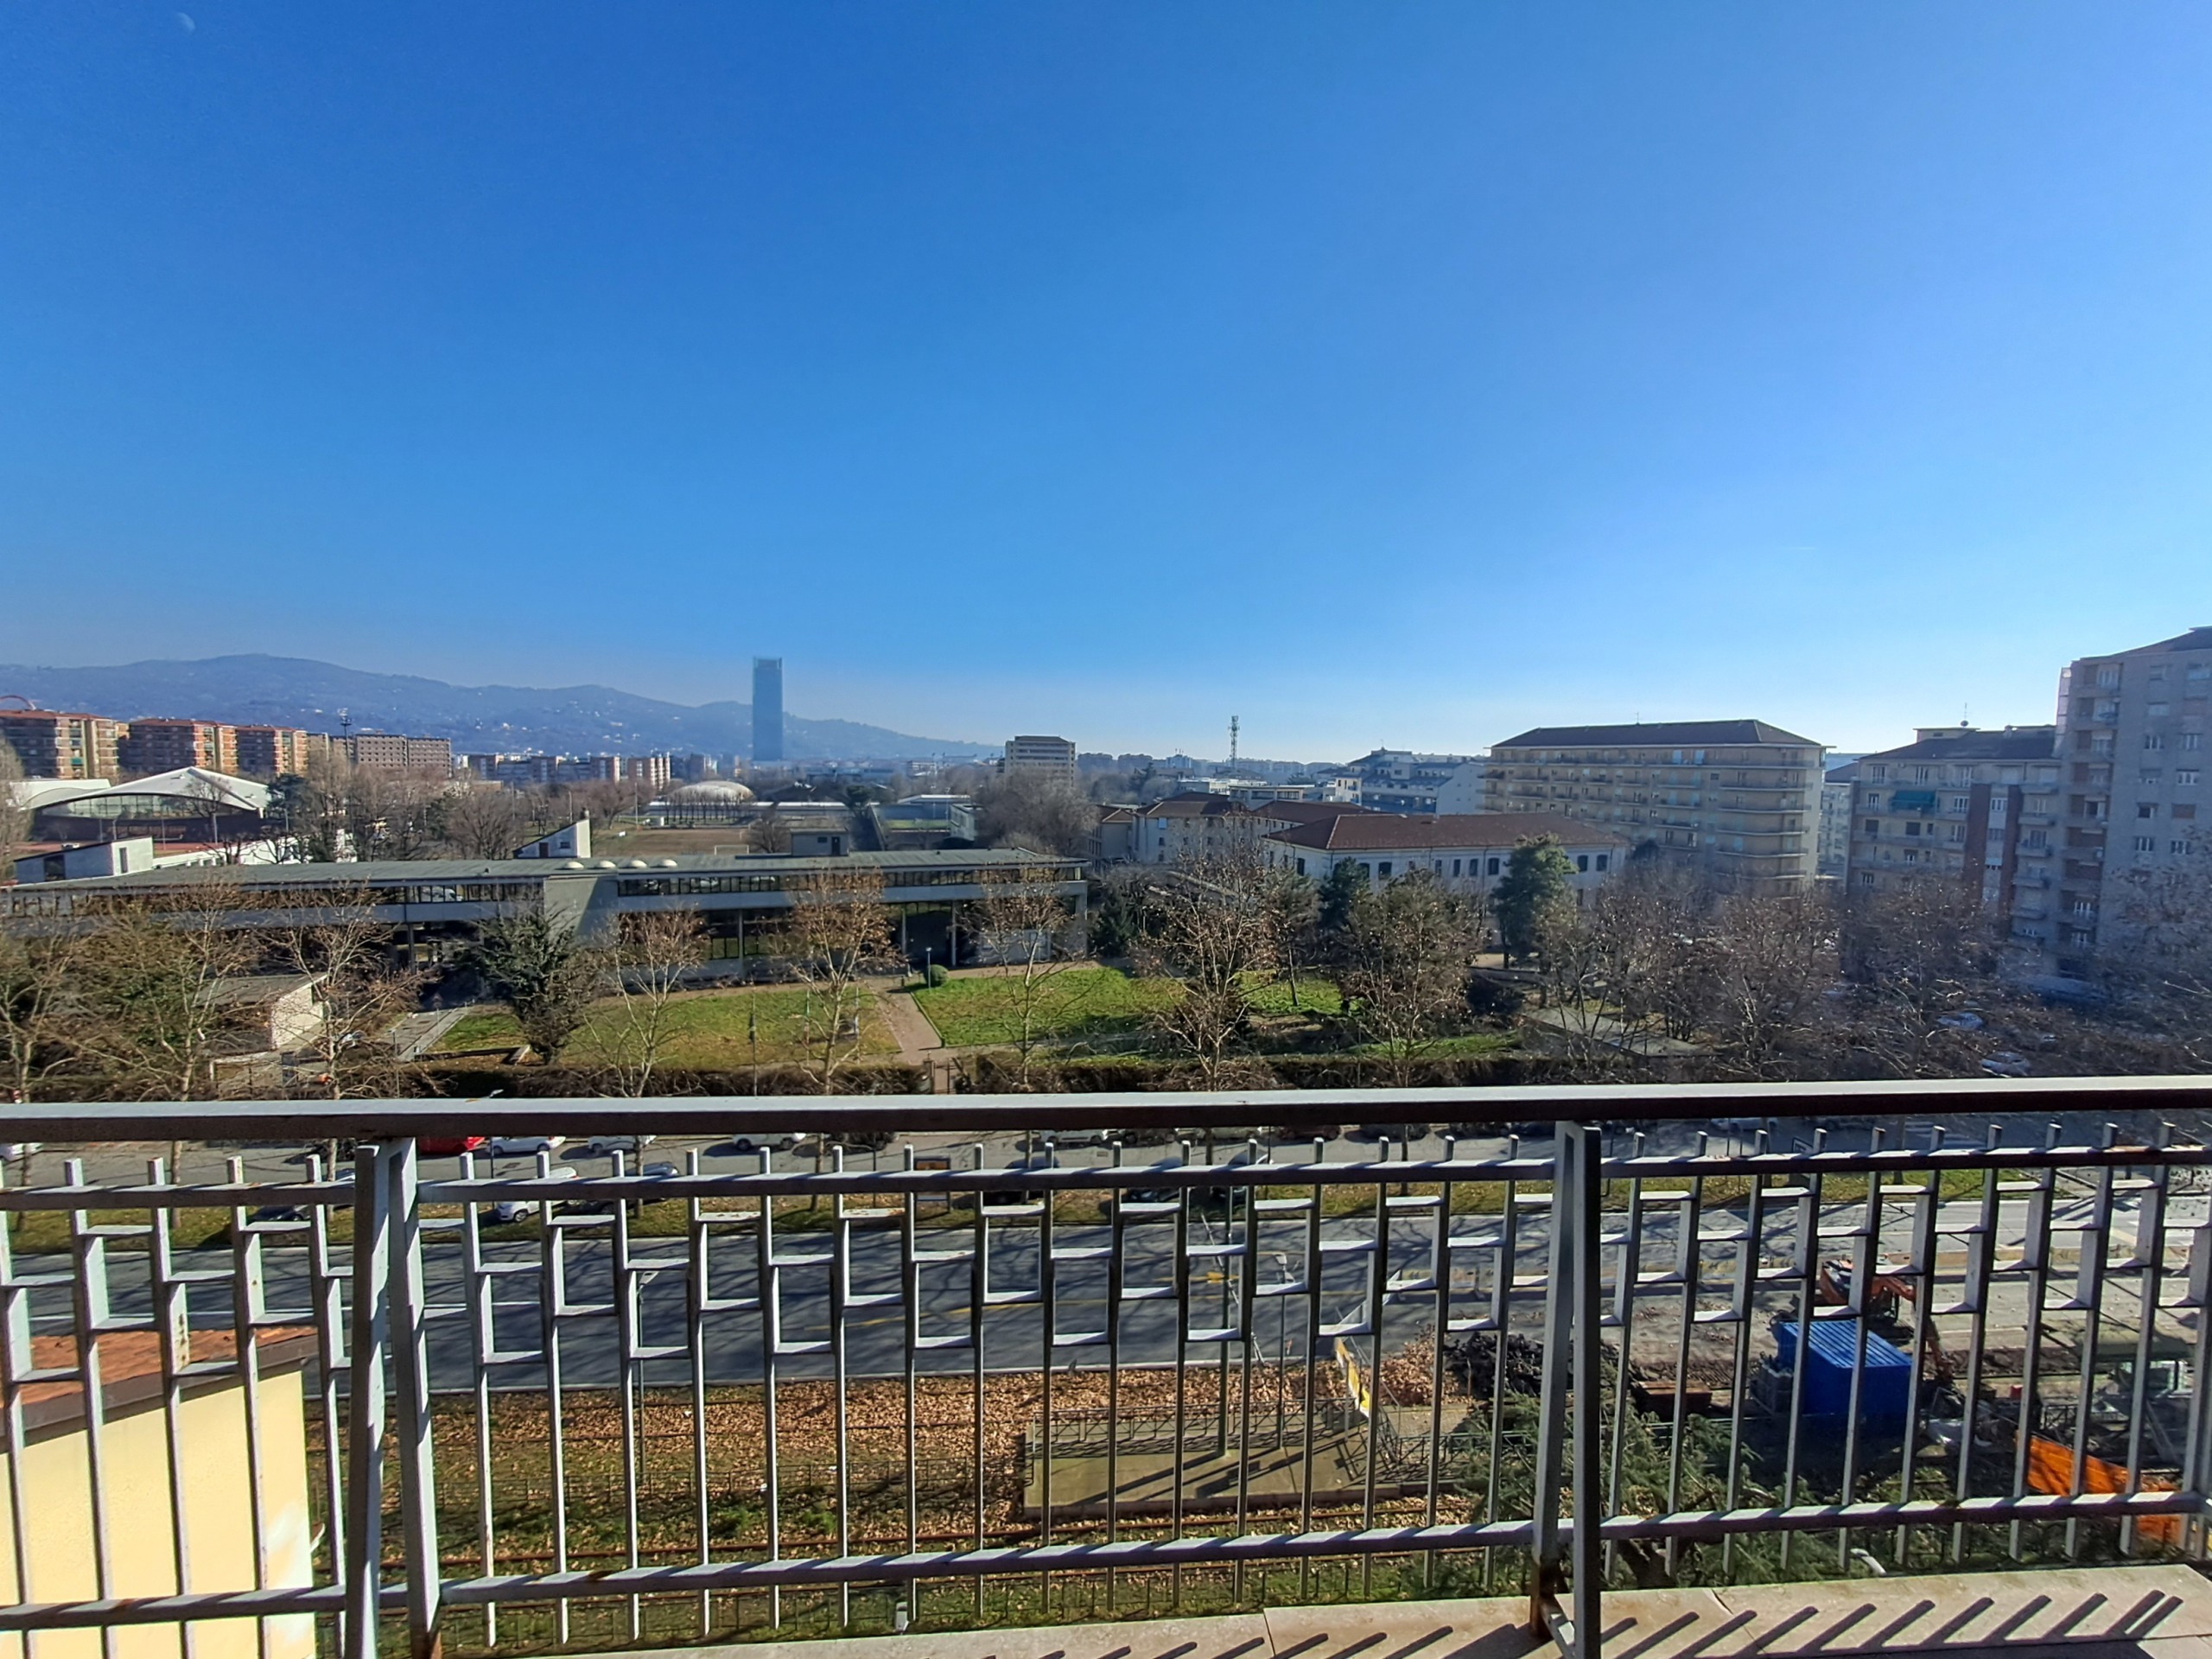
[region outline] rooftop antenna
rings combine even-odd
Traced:
[[[1229,726],[1230,741],[1229,766],[1230,776],[1234,776],[1237,764],[1240,721],[1238,715],[1232,715]]]

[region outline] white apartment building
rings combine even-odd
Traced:
[[[2212,627],[2199,627],[2163,642],[2110,655],[2080,658],[2063,671],[2059,691],[2056,756],[2061,770],[2053,829],[2064,837],[2058,852],[2055,908],[2041,943],[2045,972],[2064,981],[2087,978],[2101,957],[2115,960],[2127,949],[2129,887],[2191,855],[2202,839],[2208,700],[2212,700]]]
[[[1619,874],[1630,848],[1626,838],[1604,828],[1551,813],[1508,813],[1421,817],[1368,811],[1273,831],[1260,844],[1270,865],[1325,883],[1343,863],[1358,864],[1374,889],[1416,871],[1426,871],[1453,892],[1487,894],[1503,879],[1516,845],[1542,836],[1556,836],[1575,869],[1569,884],[1581,896]]]
[[[1055,735],[1018,735],[1005,741],[1003,769],[1009,773],[1019,772],[1046,775],[1073,786],[1077,778],[1077,751],[1074,742]]]
[[[1485,798],[1492,812],[1548,812],[1604,826],[1736,892],[1793,890],[1814,876],[1823,747],[1762,721],[1745,719],[1534,729],[1493,747],[1488,760]]]

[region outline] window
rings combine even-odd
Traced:
[[[2150,718],[2164,718],[2171,713],[2170,704],[2165,702],[2155,702],[2148,704],[2146,713]]]
[[[2149,802],[2140,802],[2137,807],[2137,816],[2139,819],[2148,819],[2156,818],[2158,812],[2158,806],[2156,803]]]
[[[1294,860],[1295,873],[1302,876],[1306,874],[1306,862],[1303,857],[1299,857]]]
[[[1863,887],[1872,888],[1874,885],[1876,879],[1872,872],[1861,872],[1859,877],[1859,884]]]
[[[2145,751],[2160,751],[2164,747],[2164,734],[2153,733],[2146,733],[2144,737],[2143,747]]]
[[[2176,839],[2170,843],[2170,851],[2176,855],[2185,855],[2190,851],[2190,843],[2188,840]]]
[[[2201,750],[2202,734],[2196,732],[2180,734],[2178,747],[2181,750],[2191,752]]]
[[[1885,780],[1887,777],[1887,764],[1873,764],[1867,768],[1870,779],[1878,780]]]
[[[2140,770],[2139,773],[2139,781],[2144,784],[2155,785],[2163,781],[2163,772],[2161,769],[2146,767]]]
[[[1609,855],[1601,853],[1596,855],[1596,869],[1600,873],[1607,872],[1609,862]]]
[[[1955,796],[1950,798],[1949,810],[1954,813],[1965,813],[1970,810],[1971,801],[1969,797],[1962,796]]]
[[[1487,874],[1493,877],[1500,874],[1501,862],[1500,857],[1493,856],[1487,860]]]
[[[1461,860],[1456,858],[1452,861],[1452,874],[1456,877],[1461,874]]]
[[[1590,859],[1588,855],[1584,854],[1576,855],[1578,873],[1588,873],[1590,867]]]
[[[1386,880],[1391,877],[1393,867],[1391,861],[1380,861],[1377,866],[1377,874],[1382,878]]]
[[[2155,851],[2157,843],[2155,836],[2139,836],[2133,838],[2133,849],[2139,853],[2150,853]]]
[[[2115,663],[2098,665],[2095,677],[2095,684],[2100,689],[2116,689],[2120,683],[2120,666]]]
[[[2194,804],[2176,804],[2170,809],[2171,817],[2177,821],[2194,821],[2196,816],[2196,807]]]
[[[1905,826],[1905,834],[1910,837],[1918,837],[1922,832],[1922,825],[1918,820],[1909,820]]]
[[[1907,849],[1903,855],[1903,861],[1907,864],[1916,864],[1919,861],[1919,853],[1914,849]]]

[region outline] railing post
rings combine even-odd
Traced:
[[[392,1234],[398,1260],[391,1268],[400,1464],[411,1659],[437,1659],[441,1652],[441,1561],[436,1520],[433,1433],[429,1381],[427,1313],[418,1194],[416,1143],[411,1138],[399,1142],[385,1156]]]
[[[1574,1659],[1599,1659],[1604,1557],[1600,1530],[1607,1491],[1602,1471],[1602,1297],[1600,1245],[1603,1205],[1600,1126],[1577,1124],[1567,1130],[1576,1147],[1573,1215],[1574,1467],[1573,1488],[1572,1577],[1573,1649]]]
[[[353,1186],[353,1296],[349,1328],[345,1558],[343,1563],[345,1659],[378,1659],[383,1480],[386,1433],[385,1363],[389,1329],[390,1214],[383,1159],[378,1147],[364,1145],[356,1154]]]
[[[1556,1127],[1540,1412],[1535,1473],[1529,1624],[1531,1636],[1549,1639],[1561,1577],[1561,1548],[1559,1509],[1567,1419],[1569,1351],[1573,1313],[1573,1267],[1580,1230],[1574,1212],[1580,1186],[1573,1175],[1580,1148],[1570,1125],[1563,1122]],[[1503,1319],[1496,1335],[1501,1347],[1510,1338]],[[1514,1270],[1510,1252],[1498,1270],[1510,1275]]]
[[[1561,1122],[1556,1130],[1550,1259],[1534,1510],[1534,1561],[1529,1621],[1533,1636],[1560,1639],[1575,1659],[1599,1659],[1604,1559],[1600,1529],[1605,1505],[1602,1426],[1602,1286],[1599,1252],[1603,1207],[1599,1126]],[[1559,1516],[1571,1394],[1573,1447],[1571,1533],[1563,1549]],[[1561,1630],[1562,1565],[1571,1565],[1571,1602]]]

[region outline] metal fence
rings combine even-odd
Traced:
[[[9,1134],[104,1144],[175,1137],[307,1146],[296,1177],[178,1184],[158,1157],[135,1179],[91,1147],[0,1192],[0,1303],[12,1579],[0,1632],[169,1624],[193,1653],[229,1634],[260,1654],[632,1642],[1116,1614],[1307,1598],[1524,1589],[1564,1646],[1595,1659],[1603,1586],[1884,1567],[2203,1553],[2212,1230],[2199,1079],[2101,1084],[971,1098],[922,1105],[745,1100],[10,1109]],[[474,1111],[493,1128],[693,1135],[969,1127],[973,1145],[887,1159],[718,1150],[609,1154],[604,1175],[531,1160],[425,1159],[416,1140]],[[233,1421],[253,1544],[243,1569],[194,1551],[210,1399]],[[58,1567],[55,1480],[77,1484],[87,1561]],[[1424,1132],[1348,1145],[1297,1138],[1300,1127],[1406,1120]],[[284,1548],[282,1494],[297,1488],[309,1530]],[[312,1148],[362,1139],[337,1168]]]

